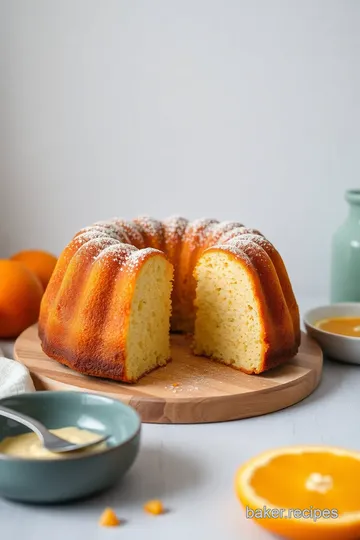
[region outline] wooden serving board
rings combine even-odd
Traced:
[[[130,405],[136,409],[145,423],[196,423],[225,421],[257,416],[276,411],[297,403],[313,392],[321,378],[323,359],[321,349],[310,337],[303,333],[300,350],[297,356],[286,364],[261,375],[246,375],[230,367],[191,354],[189,337],[178,335],[172,335],[172,361],[165,367],[159,368],[141,379],[137,384],[127,384],[81,375],[51,359],[42,352],[36,324],[23,332],[16,341],[14,349],[15,358],[29,368],[37,390],[72,390],[92,392],[110,396]]]

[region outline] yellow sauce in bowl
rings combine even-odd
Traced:
[[[360,337],[360,317],[335,317],[333,318],[327,318],[316,322],[314,326],[320,329],[332,333],[352,337]]]
[[[105,441],[96,445],[80,450],[63,453],[58,453],[52,452],[44,448],[38,436],[34,433],[26,433],[19,435],[6,438],[0,442],[0,453],[14,457],[29,459],[67,459],[81,454],[82,455],[95,453],[106,448],[107,446]],[[79,444],[96,441],[101,437],[98,434],[75,427],[65,427],[60,429],[48,430],[52,433],[70,442]]]

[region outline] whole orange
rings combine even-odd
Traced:
[[[9,260],[14,260],[22,262],[26,266],[33,272],[38,276],[45,290],[47,286],[58,259],[53,255],[45,251],[39,250],[25,250],[17,253],[11,256]]]
[[[15,338],[24,330],[29,326],[37,322],[39,314],[40,305],[44,289],[38,277],[19,261],[0,260],[0,338]]]

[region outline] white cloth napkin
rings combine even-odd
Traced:
[[[18,362],[14,360],[5,357],[3,352],[0,348],[0,399],[25,392],[33,392],[35,389],[29,372],[27,368]]]

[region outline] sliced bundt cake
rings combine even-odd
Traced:
[[[118,218],[99,222],[78,232],[60,256],[42,301],[39,322],[39,334],[44,352],[49,356],[81,373],[126,382],[134,382],[154,368],[165,365],[170,357],[169,332],[186,332],[194,335],[194,352],[213,358],[249,373],[259,373],[287,360],[296,354],[300,341],[300,329],[298,308],[284,263],[274,246],[255,229],[246,228],[239,222],[220,222],[214,219],[202,219],[191,221],[181,217],[172,217],[162,221],[144,215],[131,221]]]

